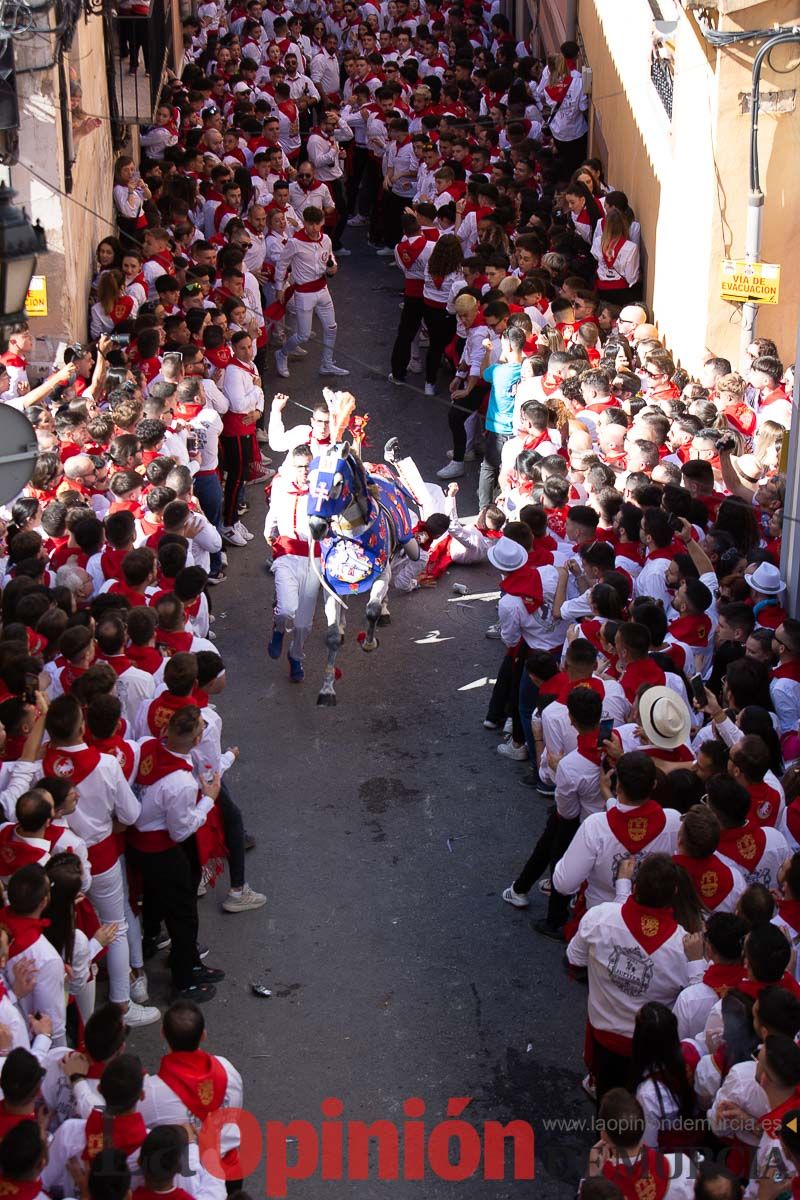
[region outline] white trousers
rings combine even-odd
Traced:
[[[315,313],[323,330],[323,362],[331,362],[337,333],[337,327],[334,306],[329,290],[325,288],[317,292],[294,294],[296,327],[295,331],[285,344],[284,353],[289,353],[310,338],[313,318]]]
[[[275,627],[282,632],[294,630],[289,654],[293,659],[302,660],[304,643],[312,627],[320,585],[317,576],[310,568],[307,558],[292,554],[283,554],[274,560],[272,570],[275,581]]]
[[[93,877],[88,895],[102,923],[117,922],[116,935],[108,950],[109,998],[113,1003],[124,1004],[130,1000],[130,964],[125,907],[125,891],[123,875],[123,860],[119,860],[111,869]]]

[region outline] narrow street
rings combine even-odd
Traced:
[[[322,607],[310,643],[303,686],[289,685],[286,663],[269,661],[265,649],[273,587],[263,563],[263,489],[252,486],[246,524],[258,535],[247,550],[230,550],[229,582],[214,591],[218,647],[233,667],[234,686],[222,699],[225,741],[241,746],[241,759],[228,778],[259,846],[248,857],[249,881],[269,896],[265,911],[233,917],[220,913],[212,891],[201,903],[201,925],[215,951],[209,960],[229,973],[206,1012],[210,1048],[232,1059],[244,1076],[246,1105],[261,1121],[305,1119],[320,1127],[320,1101],[335,1095],[345,1103],[343,1119],[403,1121],[402,1101],[415,1095],[426,1101],[428,1128],[444,1118],[449,1097],[471,1096],[465,1115],[479,1130],[484,1121],[522,1118],[534,1122],[537,1138],[537,1198],[569,1197],[584,1165],[588,1136],[542,1133],[542,1119],[591,1115],[580,1087],[585,991],[562,972],[562,948],[532,933],[544,900],[534,891],[529,912],[512,911],[499,897],[532,846],[546,813],[542,798],[518,781],[525,767],[502,760],[495,752],[498,738],[480,725],[503,646],[483,636],[494,619],[496,576],[490,568],[452,570],[435,588],[391,597],[392,625],[380,630],[381,650],[367,657],[354,642],[363,617],[363,599],[351,605],[335,710],[315,706],[324,658]],[[396,433],[427,479],[442,465],[449,441],[445,404],[385,382],[398,313],[399,273],[366,250],[361,230],[346,235],[355,254],[342,260],[334,292],[340,330],[336,360],[353,372],[347,382],[369,419],[367,456],[380,457],[386,438]],[[430,1176],[424,1184],[395,1184],[393,1194],[411,1198],[515,1196],[524,1185],[473,1180],[453,1185]],[[300,423],[319,389],[317,339],[303,364],[292,364],[286,424]],[[335,1185],[315,1177],[288,1192],[305,1198],[382,1196],[375,1174],[369,1182]],[[474,514],[477,463],[462,482],[459,512]],[[135,1036],[134,1047],[155,1054],[157,1033],[146,1029]],[[269,1000],[250,995],[252,981],[272,989]],[[456,579],[469,586],[466,598],[451,592]],[[264,1185],[259,1176],[250,1182],[254,1197]],[[278,386],[268,378],[267,403]]]

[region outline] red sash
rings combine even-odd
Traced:
[[[637,691],[643,684],[664,685],[666,681],[666,675],[662,668],[649,657],[634,661],[627,666],[619,681],[629,702],[633,703],[636,698]]]
[[[94,770],[99,763],[101,757],[99,751],[91,747],[86,746],[76,751],[70,751],[50,746],[44,756],[42,767],[44,775],[53,775],[61,779],[66,779],[76,787]]]
[[[508,595],[513,595],[522,599],[525,609],[529,614],[533,614],[543,604],[543,591],[541,578],[537,570],[527,565],[527,564],[502,579],[500,586],[500,591]]]
[[[147,1135],[147,1130],[140,1112],[110,1117],[104,1110],[94,1109],[86,1120],[83,1160],[89,1162],[107,1147],[106,1132],[110,1123],[111,1143],[114,1149],[122,1151],[126,1158],[140,1148]]]
[[[629,854],[635,854],[639,852],[662,832],[666,824],[666,814],[657,801],[650,799],[643,804],[624,810],[617,806],[607,809],[606,816],[609,827],[614,836],[625,848]]]
[[[753,870],[760,861],[766,847],[766,835],[760,827],[749,821],[745,826],[727,830],[722,830],[718,849],[718,853],[731,860],[746,870]]]
[[[625,924],[629,932],[649,957],[654,953],[674,934],[678,927],[671,910],[641,905],[630,896],[622,905],[621,912]]]
[[[608,1179],[619,1189],[625,1200],[663,1200],[669,1189],[671,1170],[669,1161],[658,1151],[644,1146],[634,1164],[606,1162],[603,1168],[603,1176]]]
[[[713,912],[730,893],[734,885],[734,879],[732,870],[714,854],[703,858],[696,858],[685,855],[676,854],[672,856],[674,862],[684,868],[690,876],[700,903],[706,909]]]
[[[764,781],[759,783],[746,785],[751,799],[751,805],[748,815],[748,821],[758,825],[759,827],[776,825],[780,809],[781,799],[780,793]]]
[[[224,1067],[215,1057],[201,1050],[190,1052],[172,1052],[162,1057],[157,1076],[174,1092],[189,1111],[197,1118],[203,1121],[223,1104],[227,1083],[227,1077]]]

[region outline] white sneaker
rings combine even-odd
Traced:
[[[149,999],[147,976],[143,974],[141,976],[133,977],[130,982],[130,999],[138,1005],[146,1005]]]
[[[347,256],[351,256],[352,251],[343,247],[341,247],[333,253],[338,257]]]
[[[233,913],[246,911],[260,908],[266,905],[267,900],[265,895],[256,892],[245,883],[240,894],[230,892],[222,904],[222,909],[226,912]]]
[[[357,214],[355,214],[349,218],[347,222],[348,226],[353,227],[363,226],[368,223],[366,218]]]
[[[221,528],[221,535],[224,541],[232,545],[240,547],[247,545],[247,539],[238,532],[236,525]]]
[[[347,376],[350,374],[349,370],[342,368],[331,362],[327,363],[323,362],[319,369],[318,374],[324,376],[328,375],[339,376]]]
[[[528,759],[528,751],[525,745],[519,746],[515,746],[511,738],[506,741],[501,743],[497,747],[497,752],[503,756],[515,761],[523,761]]]
[[[275,354],[275,367],[277,372],[281,377],[286,378],[290,377],[288,365],[288,356],[282,351],[278,350]]]
[[[291,351],[288,357],[290,361],[293,360],[300,360],[307,357],[307,352],[302,346],[298,346],[293,350]]]
[[[144,1026],[158,1022],[161,1018],[161,1014],[158,1008],[153,1006],[142,1006],[131,999],[127,1011],[123,1014],[124,1023],[130,1027]]]
[[[252,541],[255,535],[245,527],[241,521],[237,521],[234,528],[242,537],[244,537],[246,542]]]
[[[519,908],[525,908],[529,906],[529,902],[526,895],[517,893],[514,889],[513,884],[503,891],[502,895],[502,899],[513,906]]]
[[[500,623],[497,623],[487,628],[485,635],[486,638],[492,640],[499,640],[501,637]]]
[[[430,396],[435,396],[437,393],[435,384],[426,382],[424,386],[424,391],[425,395]]]
[[[513,723],[512,718],[508,717],[506,720],[502,731],[504,735],[510,735],[513,730]]]
[[[388,246],[384,246],[377,251],[377,256],[384,257],[394,256],[394,249]]]
[[[401,386],[405,382],[397,378],[390,372],[387,377],[388,381],[392,384],[396,386]]]
[[[465,472],[464,463],[453,461],[435,473],[439,479],[454,479],[463,476]]]

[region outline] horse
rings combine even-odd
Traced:
[[[320,544],[321,581],[326,594],[325,604],[327,661],[317,705],[335,706],[336,658],[344,637],[346,605],[343,596],[369,593],[366,608],[366,632],[358,638],[365,653],[377,650],[379,643],[375,633],[376,625],[389,623],[387,596],[391,581],[393,556],[402,551],[415,562],[420,556],[420,546],[414,534],[409,502],[416,503],[393,477],[368,472],[354,447],[342,440],[311,461],[308,479],[308,523],[312,540],[309,544],[310,569],[317,570],[314,543]]]

